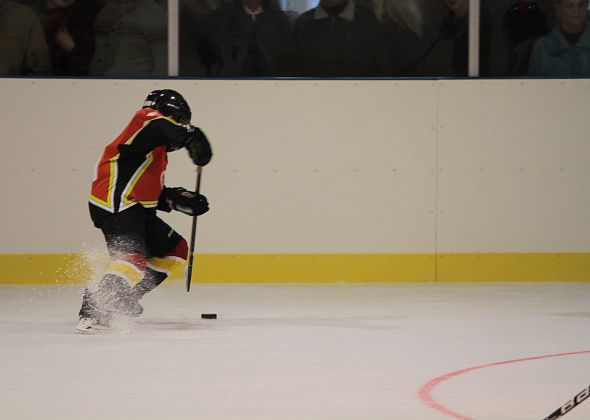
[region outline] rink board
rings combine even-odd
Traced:
[[[202,188],[211,205],[211,212],[199,218],[194,282],[212,283],[303,282],[311,283],[360,282],[590,281],[590,187],[590,171],[587,111],[590,107],[590,80],[136,80],[0,79],[2,139],[11,151],[0,155],[5,182],[0,191],[9,200],[0,219],[0,283],[82,283],[102,273],[80,262],[79,256],[104,248],[104,239],[88,218],[87,199],[95,165],[105,143],[117,135],[151,89],[178,88],[192,105],[194,123],[202,127],[213,143],[214,159],[204,170]],[[184,151],[170,153],[165,185],[195,188],[195,167]],[[174,211],[161,217],[188,240],[191,233],[191,218]],[[89,109],[88,103],[109,105]]]

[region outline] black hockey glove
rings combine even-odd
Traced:
[[[191,216],[197,216],[206,213],[209,209],[208,202],[205,196],[185,189],[181,187],[176,187],[172,188],[164,187],[159,199],[157,209],[169,212],[172,210],[176,210]]]
[[[206,136],[200,128],[191,125],[189,129],[189,138],[186,145],[189,155],[195,165],[204,166],[208,164],[212,157],[212,150],[209,142]]]

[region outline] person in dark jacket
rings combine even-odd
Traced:
[[[33,76],[47,75],[51,74],[51,65],[41,23],[33,10],[12,0],[0,0],[0,75],[18,76],[16,75]]]
[[[520,0],[512,5],[506,12],[503,17],[502,24],[502,29],[508,52],[507,61],[507,66],[508,74],[512,76],[523,76],[527,74],[529,60],[532,48],[537,39],[543,36],[548,32],[547,19],[546,14],[537,4],[536,0]]]
[[[94,26],[95,42],[93,55],[89,65],[89,75],[103,77],[162,77],[168,75],[167,60],[167,23],[166,10],[155,0],[107,0],[104,6],[97,15]]]
[[[241,77],[274,76],[286,75],[288,68],[288,56],[290,49],[291,30],[289,21],[286,14],[274,3],[270,0],[234,0],[224,4],[210,14],[208,22],[209,35],[208,40],[210,46],[208,50],[212,52],[212,61],[209,65],[211,76],[234,76]]]
[[[321,0],[318,6],[302,14],[296,19],[294,33],[295,41],[295,60],[298,65],[296,75],[312,77],[375,77],[387,75],[387,68],[384,41],[380,23],[371,9],[353,0]]]
[[[94,33],[93,28],[95,19],[101,6],[98,0],[52,0],[56,7],[48,14],[45,25],[45,34],[53,69],[53,74],[59,76],[83,76],[88,74],[88,68],[94,49]]]

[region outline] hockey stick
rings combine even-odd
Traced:
[[[192,270],[194,255],[195,241],[196,237],[197,219],[197,215],[193,216],[190,242],[190,246],[187,266],[185,267],[185,271],[184,275],[185,279],[186,291],[189,292],[191,283],[192,275]],[[202,172],[202,166],[197,166],[196,188],[195,189],[196,194],[200,193],[201,176]]]
[[[572,399],[568,401],[544,419],[545,420],[555,420],[560,418],[570,411],[590,396],[590,385],[580,392]]]

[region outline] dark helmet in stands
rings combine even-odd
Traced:
[[[189,106],[185,99],[176,91],[168,89],[162,90],[155,90],[149,93],[143,105],[143,108],[151,108],[157,110],[163,115],[171,118],[182,125],[190,123],[191,117],[191,111]]]

